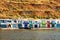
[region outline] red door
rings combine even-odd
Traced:
[[[50,28],[50,21],[47,21],[47,28]]]

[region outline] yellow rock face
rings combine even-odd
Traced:
[[[51,19],[52,18],[53,19],[60,18],[60,1],[58,0],[0,0],[0,18],[5,19],[9,18],[7,19],[11,18],[9,19],[17,18],[15,19],[24,18],[28,18],[41,19]]]

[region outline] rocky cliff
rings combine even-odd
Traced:
[[[60,0],[0,0],[0,18],[2,19],[6,19],[6,18],[10,19],[14,18],[18,19],[19,18],[34,18],[37,19],[35,18],[40,19],[48,19],[52,18],[55,19],[60,18]]]

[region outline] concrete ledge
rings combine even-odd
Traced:
[[[60,29],[60,28],[36,28],[28,29],[24,29],[12,28],[1,28],[0,31],[5,30],[6,31],[10,31],[8,30],[13,31],[59,31]]]

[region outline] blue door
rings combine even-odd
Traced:
[[[59,21],[57,21],[56,26],[56,28],[60,28],[60,24]]]
[[[7,28],[7,25],[5,24],[1,24],[2,29],[3,28]]]
[[[56,22],[55,21],[51,21],[51,27],[54,28],[56,24]]]
[[[56,24],[56,28],[60,28],[60,24]]]
[[[19,30],[20,29],[22,28],[22,24],[19,23],[18,26]]]
[[[28,27],[29,22],[28,21],[24,21],[23,24],[24,24],[24,28],[27,29]]]
[[[16,24],[12,24],[12,27],[15,28],[16,28]]]

